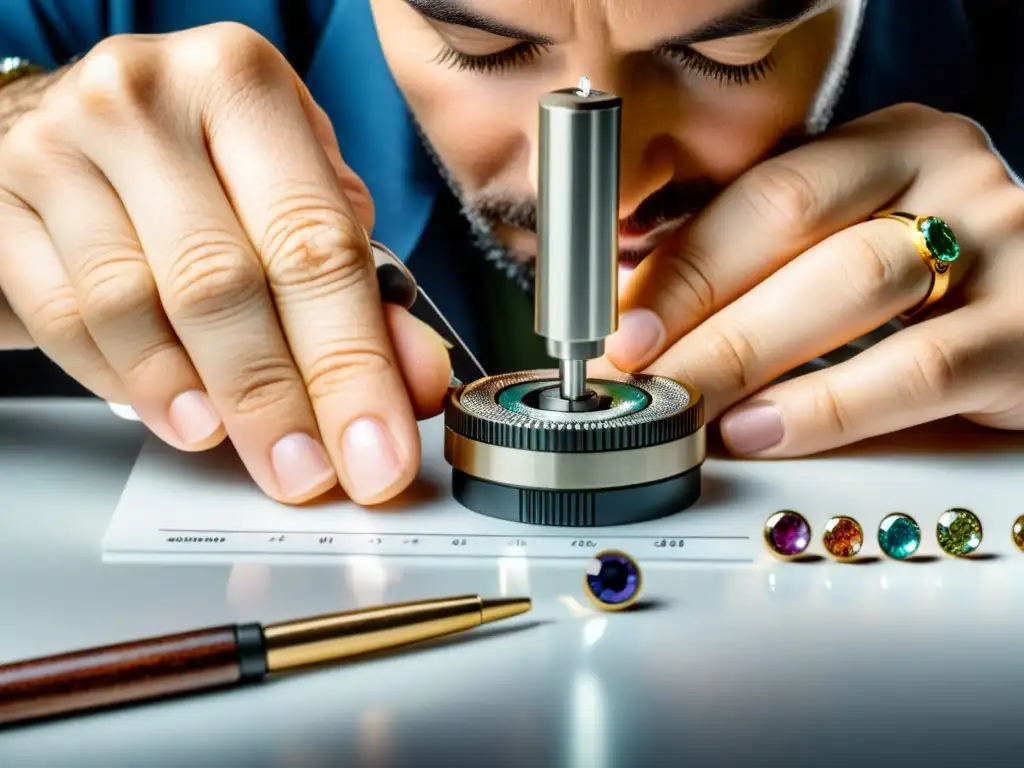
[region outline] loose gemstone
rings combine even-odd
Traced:
[[[926,244],[933,255],[941,261],[948,263],[955,261],[960,256],[960,247],[955,236],[950,228],[941,219],[933,217],[923,221],[919,227]]]
[[[607,551],[596,554],[588,563],[586,573],[586,584],[589,596],[604,610],[620,610],[633,604],[639,596],[642,582],[640,568],[634,560],[623,552],[615,551]]]
[[[808,547],[811,536],[810,526],[805,518],[798,513],[790,510],[782,510],[769,517],[765,525],[765,540],[769,547],[777,554],[783,557],[794,557],[802,554]]]
[[[887,556],[899,560],[907,559],[918,550],[921,542],[921,530],[915,520],[909,516],[901,513],[895,513],[889,515],[882,520],[878,532],[878,541],[881,549]]]
[[[983,535],[982,527],[979,519],[975,514],[965,509],[954,508],[944,512],[940,517],[937,524],[936,533],[939,545],[943,551],[950,555],[957,556],[962,556],[971,554],[980,546]]]
[[[1014,522],[1012,530],[1012,538],[1015,545],[1024,552],[1024,515],[1022,515]]]
[[[838,559],[847,559],[855,557],[859,552],[863,544],[863,532],[859,523],[852,518],[845,516],[836,516],[829,520],[825,527],[823,537],[823,543],[827,552]]]

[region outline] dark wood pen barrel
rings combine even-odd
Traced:
[[[236,626],[226,626],[91,649],[0,666],[0,724],[16,722],[121,704],[232,684],[242,677]]]

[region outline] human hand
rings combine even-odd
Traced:
[[[170,35],[110,37],[53,84],[38,108],[18,120],[0,145],[0,290],[21,326],[0,333],[8,348],[35,344],[74,378],[103,399],[129,404],[156,435],[181,450],[205,450],[229,437],[252,477],[273,499],[295,503],[318,496],[338,483],[359,503],[375,503],[391,498],[411,482],[421,459],[416,418],[439,412],[449,378],[448,354],[435,333],[398,306],[381,305],[368,239],[374,213],[368,190],[343,161],[329,120],[280,53],[255,33],[236,24],[220,24]]]
[[[642,370],[691,382],[705,394],[708,420],[720,416],[724,443],[734,454],[765,459],[807,455],[956,414],[986,426],[1024,430],[1024,191],[1014,183],[982,131],[965,119],[912,104],[877,112],[757,166],[732,184],[670,243],[641,263],[624,290],[620,331],[607,341],[608,360],[626,371]],[[916,308],[931,292],[933,273],[914,245],[914,230],[896,220],[871,217],[882,208],[941,218],[959,240],[960,256],[948,268],[949,292],[930,309],[893,335],[844,363],[778,384],[778,377]]]

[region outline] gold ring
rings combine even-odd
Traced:
[[[960,246],[953,232],[942,219],[932,216],[920,216],[900,211],[889,210],[873,214],[872,219],[893,219],[913,229],[913,241],[921,258],[929,266],[932,276],[931,286],[927,296],[919,303],[901,315],[901,319],[907,319],[919,314],[944,297],[949,288],[951,264],[960,257]]]

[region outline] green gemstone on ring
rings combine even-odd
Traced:
[[[921,222],[919,229],[930,252],[938,260],[947,263],[953,263],[960,255],[960,247],[956,238],[952,231],[941,218],[931,217]]]

